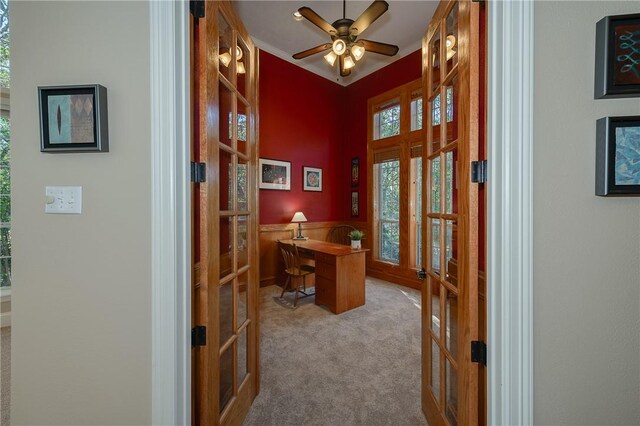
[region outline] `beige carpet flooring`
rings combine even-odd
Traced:
[[[420,404],[421,357],[420,352],[420,292],[372,278],[367,278],[365,306],[337,315],[332,314],[328,309],[315,305],[312,297],[303,299],[294,311],[273,300],[281,290],[275,286],[263,288],[261,292],[261,390],[244,422],[245,426],[290,425],[426,425]]]
[[[11,327],[5,327],[0,329],[0,426],[10,426],[10,390],[11,338]]]

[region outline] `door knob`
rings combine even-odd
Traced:
[[[426,279],[427,275],[426,271],[423,266],[423,268],[416,273],[419,280],[420,279],[422,281]]]

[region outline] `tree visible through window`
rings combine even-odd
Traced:
[[[397,104],[386,108],[374,114],[374,139],[381,139],[401,134],[400,133],[400,105]]]
[[[11,285],[11,237],[10,160],[10,135],[9,98],[10,78],[9,45],[9,27],[8,0],[0,0],[0,281],[0,286],[7,287]]]
[[[399,160],[382,162],[377,165],[378,170],[379,196],[379,215],[380,259],[395,263],[399,263],[400,234],[399,222],[400,214],[400,164]]]

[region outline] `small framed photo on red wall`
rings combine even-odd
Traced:
[[[359,185],[359,157],[353,157],[351,161],[351,186],[355,187]]]
[[[359,191],[355,190],[351,192],[351,213],[352,217],[358,217],[359,215]]]

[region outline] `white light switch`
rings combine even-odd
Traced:
[[[78,186],[57,186],[55,187],[46,187],[45,196],[45,213],[62,214],[81,214],[82,206],[82,187]]]

